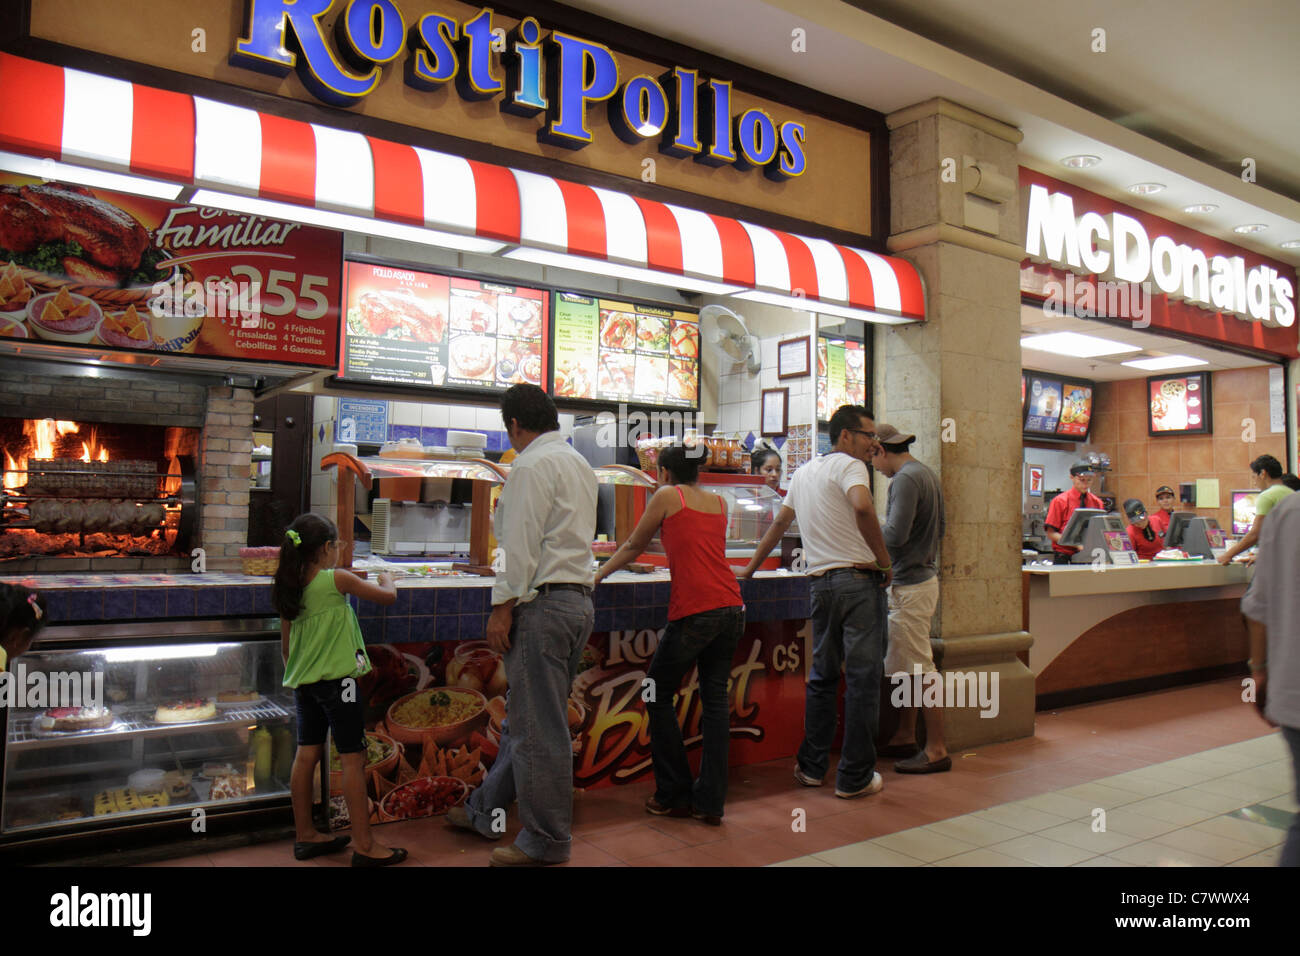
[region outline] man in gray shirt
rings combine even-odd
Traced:
[[[1249,664],[1255,684],[1256,698],[1269,724],[1281,727],[1283,736],[1290,749],[1297,793],[1300,797],[1300,590],[1295,586],[1300,577],[1300,494],[1291,494],[1274,506],[1262,527],[1255,576],[1242,601],[1242,612],[1247,619],[1250,641],[1251,660]],[[1296,816],[1290,827],[1279,865],[1285,867],[1300,867],[1300,816]]]
[[[940,484],[934,473],[907,452],[916,435],[901,433],[891,425],[881,423],[877,428],[877,449],[871,464],[889,479],[886,522],[882,530],[895,573],[889,592],[889,631],[884,673],[897,687],[900,678],[915,682],[910,697],[915,706],[901,707],[899,725],[888,745],[882,748],[881,755],[903,757],[893,767],[899,773],[935,773],[950,770],[952,764],[945,745],[942,707],[931,707],[926,713],[926,744],[924,750],[917,748],[916,737],[920,676],[936,671],[930,644],[931,623],[938,601],[937,549],[944,530],[944,509]]]

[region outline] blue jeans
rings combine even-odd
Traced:
[[[655,799],[662,805],[674,808],[690,808],[707,815],[722,816],[726,793],[730,726],[727,690],[735,650],[744,628],[744,607],[738,606],[701,612],[669,622],[649,668],[648,676],[653,682],[654,700],[647,702],[652,760],[656,784]],[[703,750],[699,778],[693,782],[673,699],[684,677],[698,660],[698,687],[702,705]]]
[[[809,777],[824,779],[837,723],[838,688],[842,672],[845,677],[845,727],[836,783],[838,791],[854,792],[871,783],[876,762],[874,741],[879,719],[879,701],[888,618],[888,600],[881,575],[849,569],[834,569],[811,581],[813,660],[806,691],[805,738],[797,754],[798,767]]]
[[[493,830],[494,810],[502,822],[511,802],[518,798],[521,827],[514,845],[534,859],[549,862],[566,862],[570,857],[573,789],[573,755],[566,707],[571,687],[592,629],[594,616],[591,598],[571,589],[542,593],[532,601],[515,607],[505,663],[508,682],[507,709],[498,756],[486,778],[464,805],[477,831],[492,838],[500,835],[500,829]]]
[[[1300,867],[1300,813],[1297,812],[1289,828],[1287,839],[1284,845],[1279,865],[1283,867]],[[1296,778],[1296,798],[1300,802],[1300,727],[1290,727],[1284,726],[1280,729],[1291,752],[1293,772]]]

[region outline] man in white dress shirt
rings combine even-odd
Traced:
[[[509,388],[502,397],[502,417],[512,446],[518,453],[498,501],[494,524],[495,535],[505,554],[505,569],[496,576],[486,637],[489,644],[504,655],[509,686],[506,717],[497,758],[488,776],[463,807],[447,814],[450,824],[495,840],[503,834],[506,808],[517,797],[522,828],[513,845],[492,850],[492,866],[532,866],[566,862],[570,857],[573,763],[566,702],[593,624],[591,544],[596,526],[597,486],[592,467],[560,435],[556,407],[548,395],[535,385],[521,384]]]

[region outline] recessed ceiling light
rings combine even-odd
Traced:
[[[1177,355],[1170,355],[1153,358],[1125,361],[1121,363],[1125,366],[1151,371],[1163,371],[1187,367],[1209,365],[1207,361],[1187,356]]]
[[[1238,234],[1252,234],[1264,231],[1268,228],[1266,224],[1253,223],[1251,224],[1245,224],[1234,227],[1233,231]]]
[[[1184,212],[1190,214],[1208,214],[1217,210],[1219,206],[1213,203],[1197,203],[1183,207]]]
[[[1163,184],[1152,182],[1143,182],[1130,185],[1127,190],[1134,194],[1144,196],[1156,194],[1164,190],[1167,187]]]
[[[1061,165],[1074,169],[1079,169],[1090,168],[1096,166],[1101,163],[1101,158],[1097,156],[1089,154],[1078,154],[1065,157],[1061,161]]]
[[[1291,240],[1280,243],[1280,248],[1291,250],[1300,249],[1300,240]]]
[[[1088,358],[1142,351],[1141,347],[1103,338],[1071,332],[1059,332],[1030,336],[1021,339],[1022,348],[1079,358]]]

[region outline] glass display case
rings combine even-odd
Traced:
[[[64,835],[68,831],[194,816],[193,810],[247,809],[272,799],[285,806],[296,739],[293,697],[282,685],[283,667],[276,619],[255,621],[193,621],[49,628],[32,650],[11,663],[12,672],[27,693],[5,710],[3,780],[0,789],[0,833],[5,839]]]
[[[750,558],[782,508],[784,499],[759,476],[737,475],[725,475],[702,473],[699,477],[699,486],[702,491],[720,496],[725,500],[728,514],[726,557],[741,565]],[[660,537],[657,533],[645,554],[652,555],[664,555]],[[797,524],[792,524],[785,537],[796,537],[798,533]],[[769,558],[763,568],[775,567],[780,558]],[[644,509],[644,501],[637,509],[636,516],[638,520]]]

